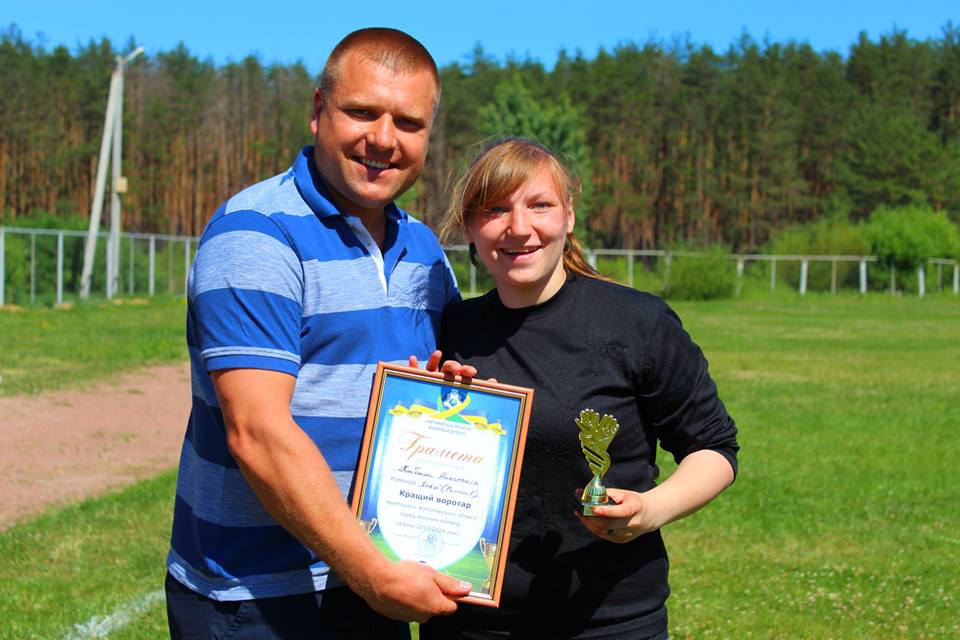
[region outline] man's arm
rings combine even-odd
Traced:
[[[344,501],[332,473],[322,455],[313,442],[293,421],[289,409],[296,378],[280,372],[249,369],[229,369],[213,372],[212,376],[225,420],[229,450],[264,507],[273,518],[326,562],[337,575],[375,610],[388,617],[408,621],[424,621],[432,616],[453,613],[457,608],[452,599],[468,595],[471,586],[420,564],[411,562],[393,563],[384,558],[364,533]]]

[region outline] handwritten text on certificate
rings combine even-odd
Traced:
[[[492,497],[499,492],[489,484],[502,475],[496,472],[501,436],[494,431],[479,429],[472,424],[415,415],[395,415],[385,447],[381,472],[389,480],[381,486],[377,508],[380,530],[385,540],[399,557],[420,561],[436,568],[442,568],[457,561],[475,548],[483,530]]]

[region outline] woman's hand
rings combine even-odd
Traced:
[[[577,516],[585,527],[597,537],[619,544],[629,542],[639,536],[659,528],[663,525],[657,517],[655,501],[649,500],[649,492],[642,493],[608,487],[607,492],[610,499],[609,505],[594,507],[594,517],[585,517],[578,513]]]
[[[612,504],[594,508],[595,517],[577,516],[587,529],[600,538],[618,543],[628,542],[639,536],[662,527],[694,512],[714,498],[734,480],[733,467],[721,453],[711,450],[700,450],[687,455],[680,463],[677,468],[664,482],[648,491],[642,493],[618,489],[607,489]]]

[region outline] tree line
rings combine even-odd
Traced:
[[[746,34],[724,51],[683,40],[622,45],[591,57],[563,52],[551,70],[536,60],[498,59],[478,47],[461,63],[442,67],[443,96],[423,177],[402,203],[431,224],[442,213],[449,185],[483,140],[502,134],[534,135],[561,152],[580,173],[585,191],[576,209],[580,233],[594,246],[642,248],[723,244],[737,251],[758,250],[782,229],[827,218],[862,221],[880,207],[919,206],[946,213],[954,224],[960,219],[960,29],[948,22],[939,38],[916,40],[897,30],[873,40],[862,34],[847,52],[817,51],[804,43],[757,42]],[[316,78],[301,64],[264,65],[256,56],[218,66],[181,47],[136,59],[125,72],[124,169],[130,188],[123,200],[125,229],[195,235],[224,198],[249,184],[288,168],[300,146],[311,142],[308,126]],[[61,46],[48,50],[11,26],[0,32],[0,218],[6,224],[41,214],[47,220],[85,218],[89,210],[110,75],[116,55],[133,48],[95,40],[72,51]]]

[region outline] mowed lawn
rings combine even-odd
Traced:
[[[960,441],[956,433],[960,423],[960,301],[951,297],[895,298],[879,295],[865,298],[817,296],[674,304],[688,329],[707,354],[722,395],[740,429],[740,474],[734,486],[705,510],[664,530],[670,552],[673,594],[669,601],[672,638],[960,638]],[[153,638],[165,633],[164,609],[156,594],[162,583],[175,476],[166,474],[117,494],[65,509],[0,533],[0,637],[27,638],[91,637],[98,628],[113,638]],[[665,472],[673,467],[664,454]],[[0,336],[6,330],[0,313]]]

